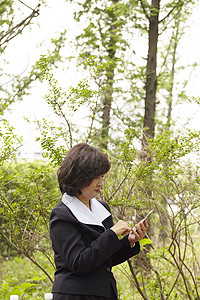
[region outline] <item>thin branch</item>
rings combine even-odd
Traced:
[[[0,230],[0,236],[1,234],[3,238],[12,246],[19,252],[17,253],[21,253],[21,248],[12,242],[12,240],[7,237],[9,236],[6,236],[4,232]]]
[[[187,240],[188,238],[187,225],[185,225],[185,243],[183,244],[185,244],[183,256],[181,259],[181,251],[180,246],[177,240],[175,240],[178,245],[179,255],[179,260],[180,260],[182,264],[186,269],[189,273],[191,277],[194,284],[197,295],[199,296],[198,292],[198,288],[194,277],[191,271],[188,267],[186,263],[185,262],[186,253],[187,249]],[[185,221],[186,223],[186,218]]]
[[[22,235],[23,234],[21,229],[21,225],[19,220],[17,216],[16,215],[16,214],[13,209],[9,202],[6,198],[4,198],[3,203],[3,204],[6,208],[6,204],[7,206],[10,210],[12,214],[12,215],[16,222],[18,226],[20,234]]]
[[[178,279],[180,275],[180,270],[178,270],[178,273],[174,282],[172,286],[171,287],[170,291],[168,292],[165,300],[167,300],[170,296],[173,290],[177,283]],[[175,267],[173,263],[174,262],[170,262],[174,267]]]
[[[37,247],[33,248],[37,251],[41,252],[47,259],[50,263],[55,270],[55,265],[53,260],[51,259],[50,255],[49,255],[42,249]]]
[[[120,189],[123,184],[127,178],[130,172],[130,168],[127,173],[123,179],[115,190],[113,194],[109,197],[108,202],[113,198]]]
[[[21,76],[22,74],[26,72],[29,66],[29,55],[28,57],[28,61],[26,66],[23,71],[20,71],[22,72],[16,75],[14,75],[14,77],[6,82],[5,82],[1,84],[0,83],[0,87],[1,87],[10,83],[10,82],[14,82],[16,79],[17,78]]]
[[[170,49],[171,49],[174,38],[174,33],[175,29],[174,28],[172,35],[168,44],[168,46],[166,50],[166,54],[163,60],[163,62],[160,68],[160,71],[157,77],[159,78],[161,76],[162,72],[163,69],[166,64],[167,59],[170,53]]]
[[[161,23],[167,19],[175,9],[176,7],[175,5],[164,18],[159,21],[159,23]]]
[[[72,131],[70,123],[66,117],[66,116],[62,109],[62,105],[58,102],[57,98],[58,98],[55,94],[55,90],[53,85],[51,81],[51,74],[49,79],[49,77],[47,77],[47,82],[48,80],[49,85],[53,87],[53,91],[54,95],[51,97],[54,99],[47,98],[48,103],[50,104],[58,116],[61,116],[65,121],[67,125],[69,131],[70,143],[70,147],[72,147],[73,142]],[[54,108],[54,103],[57,107],[58,109],[58,113]]]
[[[158,283],[160,290],[160,298],[161,300],[165,300],[164,294],[163,291],[162,284],[159,273],[157,272],[159,271],[154,270],[155,273],[158,281]]]
[[[143,292],[141,288],[140,289],[140,285],[137,278],[135,274],[130,260],[128,260],[128,264],[132,275],[135,281],[136,286],[138,291],[143,298],[144,300],[148,300],[148,299],[144,293]]]
[[[38,16],[39,15],[39,11],[40,5],[39,3],[36,8],[32,11],[32,13],[18,24],[8,30],[5,34],[0,37],[0,46],[1,46],[6,43],[13,39],[15,37],[22,32],[25,27],[30,23],[33,18]]]
[[[159,34],[160,35],[167,29],[169,24],[175,19],[177,19],[177,18],[180,14],[182,7],[181,7],[173,17],[166,23],[164,27]]]
[[[61,115],[64,119],[67,124],[69,132],[70,138],[70,147],[72,147],[73,142],[72,133],[71,126],[68,120],[62,110],[62,108],[60,104],[59,104],[57,100],[54,99],[55,104],[57,105],[61,114]]]
[[[19,2],[31,10],[34,11],[34,9],[33,9],[22,1],[20,0],[18,0]]]
[[[168,250],[172,257],[182,277],[186,290],[187,294],[189,299],[192,300],[189,289],[188,288],[187,282],[185,276],[183,272],[183,267],[182,269],[183,263],[183,262],[180,257],[180,252],[179,254],[179,258],[181,262],[180,266],[175,256],[175,253],[172,253],[171,249],[168,249]],[[180,251],[180,247],[178,246],[180,246],[178,242],[177,242],[174,238],[172,242],[173,244],[176,243],[179,248],[179,253]]]
[[[150,17],[147,12],[143,2],[143,0],[139,0],[139,2],[140,2],[144,13],[147,19],[150,21]]]
[[[98,105],[98,101],[96,101],[96,105],[93,111],[93,114],[91,118],[91,123],[89,129],[89,131],[86,141],[87,144],[89,140],[92,132],[94,120],[95,120],[95,116],[97,111]]]
[[[181,3],[181,7],[179,8],[178,15],[183,7],[184,3],[182,0],[179,0],[178,3],[177,2],[165,17],[158,22],[160,23],[166,20],[172,13],[177,7],[179,4],[180,3]]]
[[[136,183],[140,178],[142,178],[144,170],[144,168],[141,168],[139,171],[139,172],[138,176],[134,179],[132,184],[130,188],[129,189],[127,196],[127,199],[130,197],[132,190]]]
[[[38,263],[25,251],[24,252],[24,256],[25,254],[27,258],[40,269],[44,272],[51,282],[53,283],[53,280],[46,270]]]

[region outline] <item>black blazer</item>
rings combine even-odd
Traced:
[[[109,228],[113,226],[113,221],[111,215],[102,222],[106,229],[106,230],[101,226],[84,224],[79,221],[78,220],[67,206],[61,202],[52,210],[50,218],[50,235],[52,242],[52,246],[55,254],[54,256],[56,267],[55,277],[52,292],[67,294],[94,295],[98,296],[109,297],[110,295],[111,285],[117,295],[117,292],[115,280],[111,271],[112,267],[125,261],[129,258],[139,253],[140,249],[139,241],[136,243],[134,247],[130,247],[127,235],[120,240],[113,231]],[[110,211],[109,206],[104,202],[100,203]]]

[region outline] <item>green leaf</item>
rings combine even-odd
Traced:
[[[146,246],[144,245],[152,244],[152,241],[149,239],[145,238],[141,240],[140,239],[140,243],[141,247]]]

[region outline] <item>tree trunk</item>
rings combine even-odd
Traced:
[[[176,20],[175,23],[175,31],[173,39],[174,41],[172,44],[172,63],[170,75],[171,73],[171,75],[169,79],[170,80],[170,84],[169,91],[168,89],[169,95],[167,101],[168,106],[167,115],[167,121],[165,126],[166,130],[170,130],[171,124],[172,107],[173,99],[174,80],[175,74],[175,69],[176,59],[177,49],[179,37],[179,24],[180,26],[179,20]],[[167,240],[168,234],[167,236],[166,228],[168,228],[168,218],[166,214],[164,213],[165,214],[160,214],[162,215],[160,220],[162,226],[159,233],[159,240],[162,241],[163,245],[163,247],[165,247]],[[166,201],[163,201],[162,203],[164,210],[167,209],[167,205]]]
[[[149,25],[148,53],[146,71],[146,81],[145,88],[146,92],[145,97],[145,106],[144,121],[143,125],[144,129],[143,135],[142,146],[143,150],[141,156],[141,160],[147,160],[150,164],[150,158],[147,151],[146,152],[146,148],[149,139],[154,139],[155,131],[155,122],[156,102],[157,80],[157,52],[158,36],[159,20],[160,0],[152,0],[150,8]],[[151,269],[151,265],[150,260],[147,255],[150,250],[150,245],[146,245],[141,254],[137,258],[137,264],[140,265],[145,272]],[[146,186],[147,193],[149,194],[149,198],[151,198],[152,192],[147,183]],[[148,233],[152,232],[151,231],[151,227],[149,223]]]
[[[102,102],[103,104],[102,122],[101,135],[101,147],[105,149],[109,148],[108,147],[109,129],[110,125],[110,117],[111,109],[113,98],[113,85],[115,69],[116,65],[115,60],[116,50],[117,46],[116,46],[118,38],[117,39],[116,28],[117,30],[115,23],[117,19],[115,13],[110,11],[109,16],[111,20],[111,23],[109,31],[110,39],[108,43],[107,54],[108,52],[108,65],[106,74],[105,87],[106,85],[105,91],[104,98]],[[111,2],[115,3],[119,2],[119,0],[114,0]]]
[[[145,108],[144,121],[143,125],[144,127],[143,146],[145,147],[149,138],[154,138],[155,130],[155,122],[156,100],[157,78],[157,74],[156,70],[157,66],[157,52],[158,34],[159,18],[160,0],[152,0],[151,7],[151,13],[149,19],[149,36],[148,53],[146,71],[146,83],[145,88],[146,92],[145,97]]]
[[[171,77],[171,83],[169,91],[168,103],[168,107],[167,120],[166,129],[169,130],[171,125],[171,120],[172,108],[173,92],[174,84],[175,70],[176,58],[178,41],[179,31],[179,21],[176,21],[175,24],[176,32],[175,32],[173,48],[172,56],[172,60]]]
[[[113,97],[112,98],[113,85],[112,80],[113,82],[114,74],[114,70],[112,70],[112,74],[110,77],[110,79],[107,79],[107,85],[105,95],[103,101],[103,110],[102,119],[101,138],[101,148],[106,149],[108,148],[109,126],[110,128],[110,116],[111,108]]]

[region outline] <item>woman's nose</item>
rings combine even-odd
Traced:
[[[104,185],[104,181],[103,177],[99,177],[98,184],[99,186],[103,186]]]

